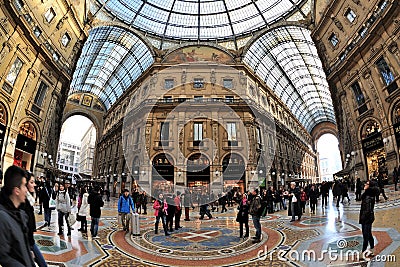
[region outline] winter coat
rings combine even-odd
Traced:
[[[250,203],[249,212],[250,215],[255,216],[261,216],[261,215],[263,211],[261,202],[261,198],[258,194],[257,196],[253,197]]]
[[[78,215],[81,216],[86,217],[89,213],[89,208],[88,199],[89,195],[88,193],[84,193],[81,199],[81,203],[79,209]]]
[[[292,210],[291,206],[293,198],[293,195],[297,198],[297,202],[295,202],[294,209],[295,209],[294,212],[295,216],[301,216],[302,214],[302,210],[300,206],[300,201],[301,203],[300,196],[300,189],[297,187],[293,188],[295,189],[290,188],[289,190],[289,194],[293,194],[289,198],[288,215],[288,216],[292,216]]]
[[[156,217],[159,216],[167,215],[167,212],[168,206],[166,202],[162,202],[159,200],[155,200],[154,204],[153,205],[153,209],[155,210],[154,214]]]
[[[28,191],[27,196],[27,198],[25,202],[21,207],[26,213],[28,216],[28,225],[27,223],[28,229],[28,235],[29,243],[31,247],[35,244],[34,236],[34,232],[36,232],[36,223],[35,219],[34,208],[35,199]]]
[[[118,212],[121,213],[126,213],[126,214],[130,213],[130,209],[132,208],[132,211],[135,212],[135,206],[134,202],[130,196],[128,195],[126,198],[123,194],[122,196],[120,196],[118,203]]]
[[[362,224],[371,224],[375,221],[374,213],[375,197],[379,189],[375,187],[370,187],[365,190],[361,197],[361,205],[359,219],[359,223]]]
[[[239,209],[237,218],[239,219],[239,222],[243,223],[248,222],[249,216],[249,210],[250,206],[247,200],[247,204],[243,204],[243,202],[241,199],[240,202],[238,209]]]
[[[52,196],[53,191],[51,187],[49,186],[50,187],[43,186],[43,187],[39,193],[42,201],[43,207],[45,209],[49,209],[49,201]]]
[[[16,208],[9,198],[2,191],[0,194],[0,242],[1,246],[0,253],[0,266],[7,267],[20,267],[35,266],[31,253],[28,237],[28,227],[27,225],[28,217],[25,211]]]
[[[334,197],[335,196],[341,196],[342,194],[342,186],[341,182],[337,181],[334,184],[332,191]]]
[[[319,194],[318,189],[314,188],[314,190],[310,189],[309,194],[310,203],[315,204],[317,203],[317,201]]]
[[[65,190],[63,191],[58,191],[56,198],[57,203],[56,208],[59,211],[65,213],[70,213],[71,211],[71,204],[69,195]]]
[[[102,201],[102,196],[98,193],[96,192],[91,193],[88,198],[88,203],[90,206],[90,216],[94,218],[100,218],[101,216],[101,207],[103,207],[104,203],[103,199]]]

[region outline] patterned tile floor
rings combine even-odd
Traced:
[[[56,212],[52,213],[52,223],[50,227],[40,227],[44,224],[42,215],[37,215],[38,232],[34,235],[38,245],[50,266],[400,266],[400,192],[395,192],[391,186],[386,188],[389,200],[377,203],[375,213],[376,220],[373,225],[373,233],[376,245],[375,250],[375,257],[367,261],[359,253],[362,243],[362,237],[358,217],[360,203],[354,201],[354,195],[350,195],[352,200],[350,204],[342,204],[337,209],[333,203],[323,208],[319,204],[316,216],[310,214],[308,208],[300,221],[291,223],[286,211],[275,212],[261,219],[263,235],[262,242],[254,244],[250,238],[239,238],[239,226],[235,219],[236,207],[229,207],[227,213],[213,213],[214,219],[199,220],[198,208],[191,212],[191,221],[181,221],[182,229],[172,232],[170,236],[165,236],[161,230],[159,235],[154,234],[154,219],[153,212],[149,204],[148,215],[140,215],[141,234],[137,238],[124,232],[117,224],[116,199],[106,204],[103,209],[99,232],[99,239],[94,239],[77,231],[80,222],[75,223],[71,237],[57,235]],[[254,228],[250,219],[250,235],[254,236]]]

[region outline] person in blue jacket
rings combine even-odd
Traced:
[[[119,216],[121,216],[123,228],[124,231],[128,232],[129,230],[130,216],[130,211],[132,207],[132,209],[133,214],[135,211],[135,206],[133,201],[129,193],[129,191],[130,190],[124,189],[123,193],[120,197],[118,203],[118,210]]]

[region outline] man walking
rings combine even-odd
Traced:
[[[129,190],[128,189],[124,189],[123,193],[124,194],[120,196],[118,203],[118,212],[121,217],[122,221],[123,230],[127,232],[129,231],[130,215],[131,207],[134,214],[135,210],[135,206],[133,201],[129,194]]]
[[[19,209],[20,205],[25,202],[28,190],[27,187],[27,175],[24,170],[16,166],[11,166],[6,170],[4,177],[4,185],[0,194],[0,242],[1,246],[0,253],[0,266],[7,267],[18,267],[35,266],[32,256],[32,252],[29,246],[28,235],[28,217],[25,211]]]
[[[250,207],[249,211],[250,215],[252,215],[253,224],[256,230],[256,234],[254,238],[253,243],[259,243],[261,240],[261,225],[260,220],[262,211],[261,206],[262,208],[261,202],[261,198],[260,196],[257,188],[254,188],[252,192],[253,197],[252,198],[250,203]]]

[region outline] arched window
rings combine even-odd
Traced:
[[[33,140],[36,140],[36,130],[34,126],[31,122],[27,121],[23,123],[20,126],[19,130],[19,134],[20,134],[29,138]]]

